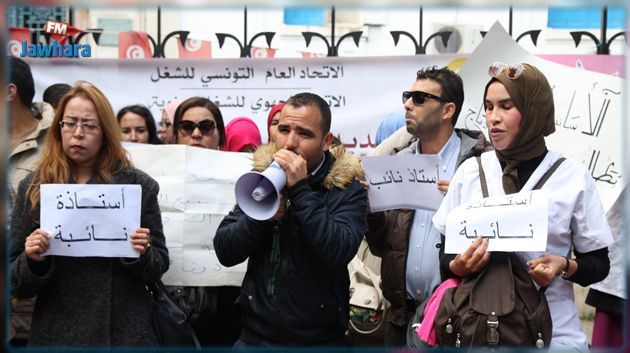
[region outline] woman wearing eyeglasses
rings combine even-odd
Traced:
[[[168,268],[169,260],[162,229],[161,215],[157,200],[158,184],[146,174],[133,168],[120,142],[120,130],[109,102],[99,89],[85,82],[79,82],[61,100],[48,135],[43,155],[36,169],[20,184],[12,220],[12,267],[11,278],[12,288],[18,297],[27,298],[37,296],[32,323],[32,333],[28,344],[32,346],[153,346],[159,343],[152,325],[152,299],[144,284],[158,280]],[[140,228],[130,232],[130,243],[140,257],[130,258],[43,256],[43,252],[49,249],[52,229],[40,229],[40,188],[41,184],[140,184],[142,189]]]
[[[238,338],[240,331],[240,324],[237,317],[233,313],[233,306],[239,292],[240,287],[190,287],[168,286],[169,293],[187,314],[201,345],[206,346],[212,345],[231,346]],[[198,97],[192,97],[181,102],[175,111],[173,129],[174,127],[174,143],[217,150],[226,144],[226,134],[222,114],[218,106],[206,98]]]
[[[541,252],[517,252],[518,257],[527,265],[530,277],[538,286],[547,286],[545,293],[551,314],[552,326],[551,348],[570,348],[588,352],[588,342],[582,328],[573,293],[573,282],[585,286],[603,280],[609,271],[608,247],[613,240],[595,184],[588,170],[579,162],[567,159],[556,168],[541,189],[549,191],[547,251]],[[482,153],[481,160],[490,197],[532,190],[542,177],[562,156],[558,153],[547,149],[544,138],[555,131],[553,92],[545,76],[535,67],[529,64],[505,65],[496,62],[490,69],[491,78],[485,87],[484,104],[488,132],[495,151]],[[433,219],[434,225],[444,235],[448,213],[461,204],[482,198],[478,161],[471,159],[462,164],[452,179],[445,199]],[[480,272],[489,261],[488,239],[477,238],[464,253],[453,255],[441,255],[441,272],[448,277],[464,277]],[[572,247],[576,258],[569,256]]]

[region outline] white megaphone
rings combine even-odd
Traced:
[[[278,163],[272,162],[267,169],[262,172],[249,172],[241,176],[237,181],[235,187],[236,200],[241,210],[250,217],[257,220],[268,220],[276,214],[280,205],[280,193],[286,183],[286,176],[285,172]]]

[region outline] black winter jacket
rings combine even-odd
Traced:
[[[345,154],[342,149],[332,149],[333,153],[326,152],[325,161],[317,173],[286,190],[287,208],[285,216],[279,221],[257,221],[247,216],[237,207],[225,217],[218,229],[214,239],[214,246],[220,262],[226,266],[233,266],[249,259],[247,270],[237,304],[241,310],[243,333],[241,339],[247,343],[257,345],[256,339],[274,344],[296,346],[326,344],[341,340],[346,330],[349,317],[349,279],[347,265],[356,253],[366,229],[367,193],[355,178],[362,178],[363,172],[357,159]],[[274,148],[268,145],[258,150],[254,157],[254,163],[263,166],[270,163]]]

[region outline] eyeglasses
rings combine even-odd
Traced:
[[[495,62],[489,66],[488,73],[490,77],[495,77],[505,70],[506,70],[506,76],[513,80],[519,78],[525,70],[525,66],[521,64],[517,64],[509,65],[499,62]]]
[[[99,125],[93,122],[89,121],[80,122],[73,120],[63,120],[59,122],[62,131],[69,132],[75,132],[77,127],[80,127],[83,132],[87,134],[95,134],[100,129]]]
[[[187,135],[191,135],[194,131],[194,130],[198,128],[200,132],[204,135],[210,135],[214,132],[215,128],[215,122],[211,120],[204,120],[198,123],[198,124],[188,120],[183,120],[178,123],[178,129],[182,134]]]
[[[420,91],[404,91],[402,94],[402,100],[403,104],[407,102],[411,97],[414,105],[420,105],[424,104],[427,98],[430,98],[441,102],[443,101],[442,97],[437,96],[426,92]]]

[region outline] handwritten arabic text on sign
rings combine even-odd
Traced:
[[[625,186],[628,182],[622,171],[622,124],[624,115],[623,106],[624,101],[623,88],[624,80],[620,78],[568,67],[541,59],[530,54],[520,47],[497,21],[490,30],[459,72],[463,80],[466,97],[456,126],[487,133],[484,114],[482,93],[489,78],[487,74],[489,65],[497,61],[510,64],[515,63],[531,63],[545,74],[553,90],[555,109],[555,132],[544,139],[548,149],[560,152],[566,157],[581,161],[590,171],[595,181],[605,209],[609,210]]]
[[[139,144],[126,147],[135,166],[153,177],[160,184],[160,192],[158,196],[170,262],[169,270],[163,275],[162,280],[167,285],[202,286],[240,286],[246,270],[247,262],[230,267],[225,267],[220,264],[213,247],[213,238],[222,219],[236,205],[234,185],[239,176],[251,169],[251,154],[218,151],[182,145],[151,145]]]
[[[44,255],[54,255],[84,257],[88,256],[111,257],[139,257],[139,253],[132,248],[129,235],[140,226],[141,198],[141,185],[51,184],[45,184],[40,186],[41,207],[40,218],[41,228],[51,234],[50,248]]]
[[[449,213],[447,220],[445,241],[445,254],[456,254],[464,252],[473,241],[479,236],[489,239],[488,251],[545,251],[547,243],[548,223],[548,191],[540,190],[518,193],[499,197],[485,198],[475,201],[462,204]]]
[[[368,193],[371,211],[375,212],[393,209],[403,208],[437,210],[443,198],[442,192],[437,189],[437,182],[440,178],[441,157],[435,155],[406,155],[402,156],[389,156],[365,157],[361,158],[369,186]]]

